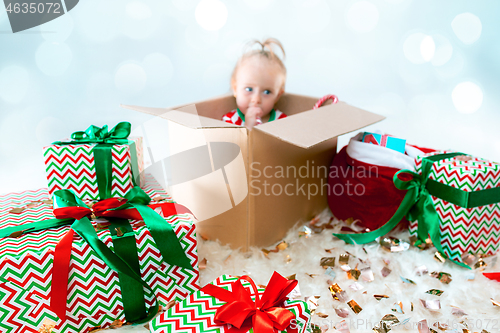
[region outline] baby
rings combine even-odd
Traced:
[[[273,51],[272,46],[277,45],[285,56],[283,47],[278,40],[269,38],[263,42],[253,41],[250,45],[258,44],[262,48],[257,50],[252,50],[243,54],[238,61],[233,71],[231,79],[231,87],[236,99],[237,109],[230,112],[223,116],[222,120],[237,125],[245,125],[250,131],[255,125],[287,117],[284,113],[274,109],[275,104],[284,92],[284,88],[286,79],[286,69],[282,61]]]

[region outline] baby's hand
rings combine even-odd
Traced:
[[[259,107],[249,107],[246,112],[245,117],[245,125],[250,131],[256,124],[257,118],[258,118],[262,117],[263,113],[262,109]]]

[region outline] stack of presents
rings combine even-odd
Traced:
[[[500,164],[456,152],[440,152],[410,145],[403,140],[378,133],[359,133],[337,154],[337,137],[382,120],[380,116],[340,102],[311,110],[317,99],[286,93],[276,106],[289,116],[278,121],[259,125],[252,130],[220,121],[222,115],[235,108],[234,97],[226,96],[169,109],[124,106],[154,116],[169,126],[166,143],[171,154],[167,160],[152,159],[150,170],[170,170],[169,175],[153,171],[154,177],[144,170],[145,151],[142,137],[130,137],[131,125],[125,121],[112,128],[91,126],[87,130],[73,133],[70,139],[53,143],[43,149],[49,188],[0,195],[0,332],[87,332],[130,324],[149,323],[151,332],[305,332],[310,330],[310,310],[304,301],[289,296],[296,292],[297,282],[275,273],[266,286],[257,286],[250,277],[221,276],[203,288],[199,284],[198,258],[196,233],[246,251],[252,246],[266,247],[280,241],[296,222],[309,220],[329,206],[335,216],[342,220],[355,219],[363,226],[355,232],[335,235],[349,243],[366,243],[386,234],[403,221],[409,222],[409,230],[417,245],[432,243],[443,257],[465,267],[471,264],[469,256],[493,255],[498,251],[500,232]],[[357,185],[363,185],[363,195],[348,195],[349,182],[355,191]],[[149,137],[150,147],[159,145]]]

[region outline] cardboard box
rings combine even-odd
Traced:
[[[218,239],[223,243],[246,250],[251,246],[266,247],[281,240],[289,229],[298,222],[310,219],[327,207],[327,177],[328,169],[337,149],[337,137],[384,119],[382,116],[368,112],[341,102],[311,110],[318,98],[284,93],[275,107],[287,114],[287,118],[256,126],[251,132],[243,127],[220,121],[223,115],[236,108],[235,99],[231,94],[191,104],[170,108],[156,108],[122,105],[122,107],[157,116],[144,124],[144,134],[148,142],[153,164],[147,170],[166,187],[176,202],[188,206],[198,219],[197,229],[200,234],[210,239]],[[167,120],[167,125],[160,124],[162,119]]]

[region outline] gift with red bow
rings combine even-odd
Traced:
[[[196,235],[191,213],[187,208],[168,200],[150,200],[169,197],[156,185],[151,183],[143,188],[134,187],[122,198],[109,198],[92,204],[81,200],[70,190],[58,190],[50,198],[46,189],[9,194],[0,197],[0,303],[6,314],[0,323],[0,332],[86,332],[92,329],[121,325],[127,322],[141,323],[151,320],[161,308],[173,301],[180,301],[198,289],[198,264]]]
[[[297,284],[297,280],[289,280],[275,272],[265,288],[257,287],[253,280],[246,275],[239,278],[227,275],[223,275],[157,317],[150,324],[150,331],[156,333],[189,332],[203,332],[210,331],[224,333],[244,333],[248,332],[261,333],[273,333],[277,332],[298,333],[306,332],[309,328],[310,312],[306,303],[300,300],[291,300],[287,297]]]

